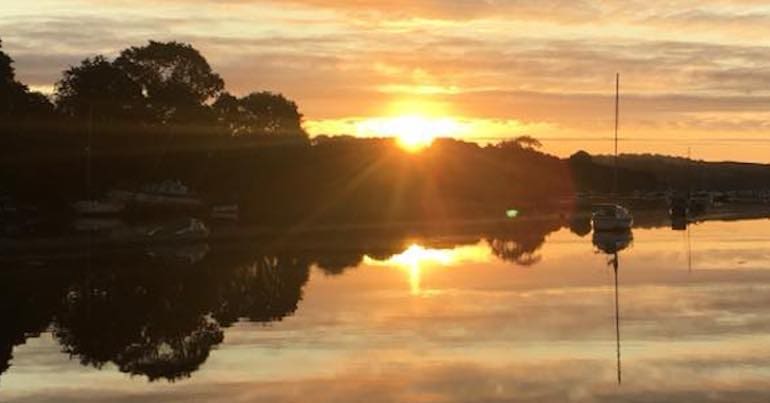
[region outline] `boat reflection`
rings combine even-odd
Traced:
[[[619,253],[629,247],[633,241],[633,235],[630,229],[626,231],[595,231],[593,237],[593,244],[599,251],[609,256],[607,264],[613,267],[614,279],[615,324],[616,336],[617,368],[617,381],[619,385],[622,383],[621,358],[620,327],[619,295],[618,282],[618,273],[620,264]]]

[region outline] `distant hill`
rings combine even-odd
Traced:
[[[731,162],[708,162],[700,160],[690,160],[685,158],[651,154],[623,154],[618,157],[618,166],[622,171],[653,178],[655,183],[653,188],[662,190],[671,189],[695,189],[728,191],[733,190],[757,190],[770,188],[770,165],[766,164]],[[613,165],[613,157],[608,155],[599,155],[591,157],[593,163],[611,170]],[[639,181],[637,175],[625,185],[634,187],[639,190],[651,189],[647,181]]]

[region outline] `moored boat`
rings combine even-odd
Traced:
[[[592,226],[595,231],[625,231],[630,229],[633,225],[633,218],[629,211],[620,205],[612,204],[601,204],[594,206],[592,217]]]
[[[203,206],[203,203],[197,194],[192,191],[190,187],[177,180],[167,180],[162,182],[149,184],[142,186],[139,191],[114,190],[109,194],[112,198],[139,206],[145,206],[185,208],[191,209]]]
[[[89,216],[113,215],[121,213],[125,208],[125,204],[117,201],[103,200],[81,200],[72,204],[72,207],[78,215]]]

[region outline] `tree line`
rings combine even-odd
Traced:
[[[16,77],[12,58],[0,49],[0,199],[8,195],[59,215],[73,202],[89,194],[104,194],[114,188],[135,188],[147,183],[176,178],[186,183],[210,202],[240,203],[244,217],[251,222],[293,222],[349,220],[445,219],[456,217],[502,215],[507,208],[530,210],[546,208],[581,191],[611,192],[613,169],[581,151],[567,161],[538,151],[539,140],[526,136],[486,146],[443,138],[416,156],[402,152],[391,139],[363,139],[346,136],[318,136],[311,140],[302,125],[303,117],[296,103],[280,94],[259,90],[240,97],[228,92],[224,81],[197,49],[186,43],[149,41],[146,45],[127,47],[113,59],[100,55],[91,56],[63,71],[50,97],[31,90]],[[620,167],[620,191],[663,189],[667,184],[647,168]],[[94,172],[90,181],[85,181],[87,166]]]
[[[41,93],[32,91],[16,78],[12,58],[0,49],[0,114],[3,118],[4,129],[17,131],[32,124],[54,124],[59,131],[63,125],[74,126],[81,131],[85,125],[93,125],[97,134],[124,130],[150,132],[165,132],[183,127],[229,136],[269,135],[295,137],[300,140],[308,138],[301,125],[302,117],[296,103],[279,94],[263,91],[254,92],[242,97],[235,96],[225,90],[224,80],[212,68],[198,50],[185,43],[150,41],[147,45],[125,48],[113,61],[102,55],[90,57],[64,71],[56,83],[50,99]]]

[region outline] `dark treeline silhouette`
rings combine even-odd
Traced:
[[[664,188],[680,189],[727,190],[766,190],[770,181],[770,165],[763,164],[732,162],[708,162],[684,158],[650,154],[633,155],[629,154],[624,154],[618,157],[618,166],[626,170],[638,172],[645,172]],[[597,156],[593,158],[597,163],[606,167],[611,166],[613,158],[606,156]]]
[[[486,146],[443,138],[418,154],[405,153],[391,139],[359,139],[348,136],[316,137],[312,141],[302,127],[302,116],[296,103],[279,94],[257,90],[240,98],[227,92],[225,83],[196,49],[184,43],[151,41],[145,45],[124,49],[113,61],[98,54],[64,70],[50,99],[30,90],[16,79],[11,58],[0,50],[0,198],[11,198],[50,213],[51,217],[66,217],[73,201],[100,197],[115,189],[134,190],[144,185],[170,179],[188,184],[209,203],[238,203],[245,222],[273,224],[352,221],[442,220],[459,217],[501,217],[508,208],[530,211],[560,206],[577,192],[613,192],[613,166],[582,151],[565,160],[538,151],[539,141],[529,136]],[[766,167],[709,165],[709,169],[671,168],[672,164],[649,164],[622,157],[617,191],[660,190],[691,184],[694,176],[714,185],[765,183]]]
[[[111,362],[122,372],[145,377],[151,381],[163,379],[173,381],[188,377],[205,362],[213,348],[222,343],[225,328],[240,320],[268,323],[281,320],[297,310],[313,265],[328,275],[339,275],[360,265],[364,256],[384,260],[403,251],[414,238],[424,247],[441,248],[477,244],[483,239],[495,255],[520,267],[538,263],[537,251],[545,241],[546,236],[566,224],[566,220],[554,218],[524,222],[514,221],[453,229],[392,230],[368,233],[358,231],[339,233],[332,237],[308,234],[212,245],[196,244],[160,246],[137,250],[81,250],[48,258],[5,255],[0,273],[0,311],[3,321],[0,331],[0,374],[9,368],[13,348],[31,337],[50,330],[64,352],[84,365],[99,368]]]
[[[530,136],[488,147],[451,140],[440,140],[419,155],[404,153],[392,140],[319,137],[311,142],[302,127],[302,116],[296,104],[279,94],[257,91],[239,98],[227,92],[223,81],[198,51],[186,44],[153,42],[123,50],[114,61],[102,56],[91,57],[63,72],[50,101],[15,81],[10,59],[2,53],[8,83],[16,93],[1,112],[4,118],[0,128],[0,191],[49,211],[64,211],[72,201],[102,195],[115,188],[132,188],[166,179],[178,179],[190,185],[210,202],[239,202],[248,221],[297,221],[328,218],[380,220],[431,218],[494,213],[498,217],[505,208],[534,206],[572,193],[572,178],[564,161],[534,150],[540,143]],[[93,175],[86,190],[86,149],[90,150]]]

